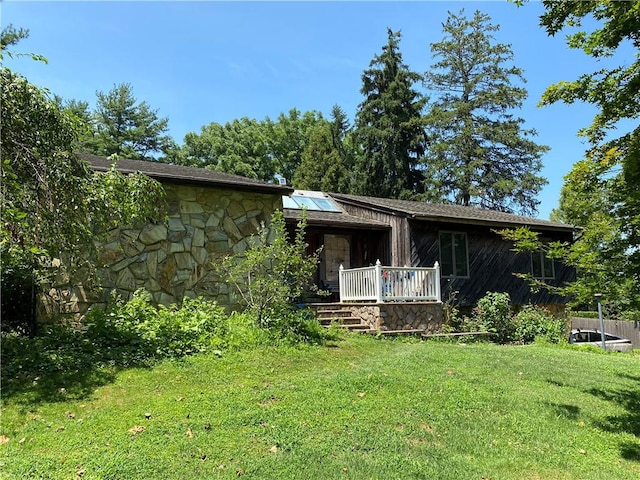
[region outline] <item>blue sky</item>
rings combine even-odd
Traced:
[[[93,104],[96,91],[109,91],[115,84],[129,82],[138,101],[146,100],[163,117],[169,117],[170,134],[181,144],[185,134],[212,122],[224,123],[244,116],[261,120],[295,108],[301,111],[318,110],[328,117],[333,104],[341,105],[352,121],[361,100],[361,74],[386,42],[386,28],[402,31],[401,49],[405,62],[412,70],[423,73],[433,63],[428,44],[441,40],[448,9],[457,12],[463,8],[470,17],[476,9],[490,15],[493,23],[502,27],[494,34],[498,41],[512,45],[514,64],[524,70],[529,97],[517,115],[525,119],[526,127],[538,130],[537,142],[552,147],[544,157],[542,174],[550,181],[540,195],[539,218],[547,218],[557,203],[564,176],[583,155],[586,146],[575,134],[590,123],[596,110],[587,105],[536,107],[544,88],[560,80],[573,80],[577,75],[622,62],[617,57],[600,64],[580,52],[567,49],[562,35],[551,38],[538,26],[542,5],[533,1],[520,8],[506,1],[318,2],[37,2],[4,0],[1,4],[1,24],[30,29],[30,36],[14,50],[45,55],[48,65],[26,59],[8,60],[4,63],[27,77],[30,81],[68,99],[86,100]]]

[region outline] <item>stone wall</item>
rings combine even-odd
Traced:
[[[395,303],[369,304],[356,304],[350,305],[351,315],[355,317],[359,317],[373,329],[386,330],[422,330],[428,333],[432,333],[440,331],[442,323],[442,304],[438,302],[399,302]]]
[[[224,256],[245,251],[251,236],[257,232],[261,222],[268,222],[274,210],[283,208],[280,195],[259,193],[191,185],[164,184],[168,209],[166,221],[147,225],[140,229],[123,228],[112,231],[104,244],[99,247],[99,263],[108,267],[99,269],[103,295],[97,297],[88,295],[80,283],[73,286],[52,286],[44,295],[50,298],[44,300],[46,313],[84,313],[89,305],[104,301],[108,292],[115,290],[126,300],[138,289],[143,288],[150,292],[155,303],[166,305],[181,301],[183,297],[201,296],[218,301],[220,305],[231,306],[230,288],[220,280],[213,266]]]

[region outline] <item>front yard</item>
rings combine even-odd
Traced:
[[[32,379],[3,393],[0,456],[1,478],[166,479],[218,478],[277,479],[565,479],[640,479],[640,355],[610,354],[536,345],[519,347],[484,344],[464,345],[351,336],[328,347],[262,348],[225,354],[164,361],[151,368],[97,368],[84,375]],[[42,381],[55,388],[39,388]]]

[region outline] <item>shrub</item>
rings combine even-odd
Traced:
[[[512,340],[515,332],[515,326],[511,317],[510,298],[508,293],[490,292],[480,299],[477,306],[474,310],[471,323],[477,330],[492,332],[496,334],[495,340],[500,343],[506,343]]]
[[[197,299],[185,298],[182,305],[162,306],[154,307],[150,301],[150,296],[145,290],[137,290],[130,301],[124,302],[116,298],[113,306],[107,310],[91,310],[87,316],[87,337],[109,349],[115,349],[121,354],[123,350],[130,350],[133,357],[178,357],[190,354],[207,351],[223,347],[228,330],[227,318],[222,308],[214,302]]]
[[[555,317],[547,310],[543,308],[531,305],[526,305],[514,317],[514,322],[516,326],[515,333],[515,340],[524,343],[530,343],[537,339],[542,339],[551,343],[559,343],[567,338],[567,324],[564,319]]]
[[[246,313],[253,315],[258,326],[271,330],[277,338],[298,338],[302,341],[315,341],[321,337],[309,311],[299,311],[294,305],[295,301],[300,299],[306,289],[318,290],[311,282],[318,263],[318,252],[309,256],[307,252],[308,244],[304,241],[305,217],[299,222],[294,239],[290,241],[282,211],[277,211],[273,214],[269,228],[263,225],[256,236],[252,238],[247,252],[226,257],[221,263],[219,269],[224,280],[235,287],[236,298]]]

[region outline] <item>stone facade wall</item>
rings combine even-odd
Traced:
[[[44,295],[49,297],[47,313],[84,313],[89,305],[104,301],[108,292],[115,290],[126,300],[138,289],[143,288],[150,292],[155,303],[168,305],[182,300],[185,296],[212,299],[227,307],[231,305],[230,288],[220,281],[214,266],[224,255],[245,252],[251,235],[256,234],[261,222],[268,222],[274,210],[282,208],[281,195],[190,185],[164,184],[168,206],[167,219],[161,223],[147,225],[140,229],[123,228],[112,231],[105,244],[99,246],[99,263],[108,266],[99,270],[103,295],[99,298],[88,295],[82,285],[68,286],[54,286]],[[57,303],[58,312],[53,311],[52,303]]]
[[[441,330],[443,316],[442,309],[442,304],[438,302],[399,302],[397,303],[367,304],[355,304],[350,306],[352,316],[361,318],[366,323],[373,329],[386,330],[422,330],[428,333],[433,333]]]

